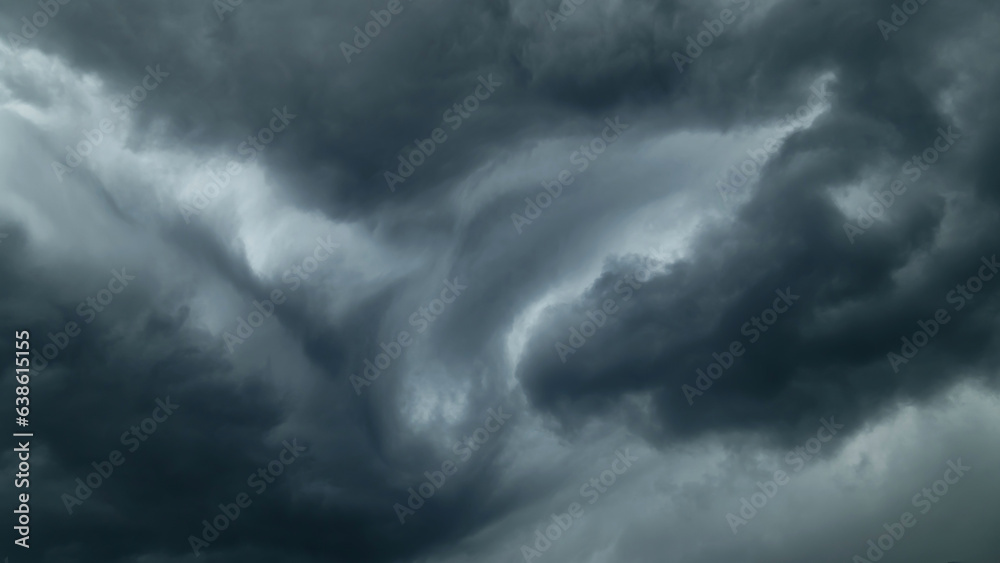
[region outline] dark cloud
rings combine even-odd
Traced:
[[[8,6],[0,11],[5,46],[0,74],[0,163],[6,171],[0,210],[0,317],[6,333],[29,329],[33,349],[55,351],[32,378],[32,556],[12,549],[12,561],[174,561],[192,557],[188,539],[244,491],[254,502],[199,555],[211,561],[516,561],[552,516],[580,501],[585,515],[543,556],[546,560],[635,561],[848,560],[953,458],[965,456],[976,469],[893,554],[924,562],[985,560],[998,551],[985,505],[996,464],[985,429],[995,422],[997,283],[984,278],[973,298],[954,293],[998,253],[996,68],[996,4],[984,1],[926,2],[886,39],[877,22],[893,18],[893,2],[772,1],[623,3],[409,0],[348,63],[342,46],[389,4],[271,3],[139,3],[72,0],[23,41],[16,36],[41,5]],[[832,415],[848,428],[743,534],[732,534],[724,518],[789,449],[802,445]],[[126,460],[70,515],[62,497],[117,448]],[[591,505],[583,492],[625,446],[642,459]],[[258,496],[247,480],[293,440],[308,449]],[[395,509],[449,460],[458,468],[401,526]],[[180,406],[132,453],[120,438],[167,398]],[[950,318],[915,356],[894,367],[890,356],[941,308]],[[684,390],[736,341],[746,349],[690,405]],[[448,136],[392,190],[385,177],[438,129]],[[768,145],[734,200],[720,198],[717,183]],[[250,159],[244,147],[283,109],[295,117]],[[870,224],[859,224],[858,213],[901,178],[905,187]],[[121,98],[137,92],[150,66],[168,75],[124,113]],[[473,437],[501,405],[512,417],[481,446]],[[932,162],[915,162],[943,131],[958,131],[958,138]],[[104,118],[113,123],[75,167],[65,157],[98,131]],[[602,308],[600,327],[577,348],[570,335]],[[119,293],[104,288],[123,268],[137,277]],[[765,331],[746,322],[791,303]],[[978,516],[962,531],[947,523],[965,513]],[[605,132],[610,120],[625,124],[613,141]],[[205,187],[221,175],[228,178],[217,194]]]

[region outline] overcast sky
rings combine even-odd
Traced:
[[[15,330],[31,332],[31,548],[8,544],[9,561],[65,562],[681,563],[764,562],[995,563],[1000,554],[997,532],[1000,326],[1000,109],[1000,4],[987,0],[459,0],[146,1],[42,0],[0,6],[0,321],[6,358],[13,358]],[[3,506],[16,507],[17,453],[4,445]],[[2,400],[14,404],[14,365],[3,363]]]

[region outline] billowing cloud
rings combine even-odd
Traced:
[[[998,135],[997,6],[980,0],[887,2],[762,0],[633,2],[392,0],[374,4],[232,1],[155,3],[53,1],[0,8],[0,164],[7,173],[0,191],[0,320],[6,334],[30,332],[30,550],[14,545],[10,559],[48,561],[400,561],[781,561],[986,561],[1000,551],[988,505],[998,461],[991,453],[997,406]],[[14,476],[19,460],[12,444],[3,465]],[[4,397],[16,398],[13,363]],[[25,492],[10,480],[5,499]]]

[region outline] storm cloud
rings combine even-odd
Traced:
[[[993,561],[1000,550],[990,498],[995,498],[1000,269],[1000,143],[999,5],[983,0],[734,0],[719,1],[473,0],[126,2],[44,0],[0,7],[0,315],[7,358],[15,359],[15,333],[31,333],[30,421],[31,443],[30,487],[15,486],[17,443],[3,455],[8,506],[30,491],[31,548],[10,545],[10,561],[270,561],[311,562],[736,561]],[[1,395],[15,404],[15,364],[10,361]]]

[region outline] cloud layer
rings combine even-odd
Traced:
[[[995,490],[998,338],[1000,136],[997,5],[983,0],[650,2],[465,1],[132,3],[55,1],[0,8],[0,164],[7,173],[0,189],[0,325],[31,334],[32,548],[9,550],[13,561],[313,561],[458,563],[468,561],[858,561],[908,509],[917,522],[883,551],[885,560],[987,562],[1000,551],[988,502]],[[958,459],[972,468],[941,495],[932,487]],[[85,481],[118,451],[123,461],[95,487]],[[151,430],[157,407],[159,400],[178,407]],[[772,497],[766,494],[779,469],[789,478]],[[927,487],[937,499],[925,513],[919,496]],[[768,496],[751,517],[741,502]],[[844,427],[821,442],[831,417]],[[8,450],[3,463],[13,476],[18,459]]]

